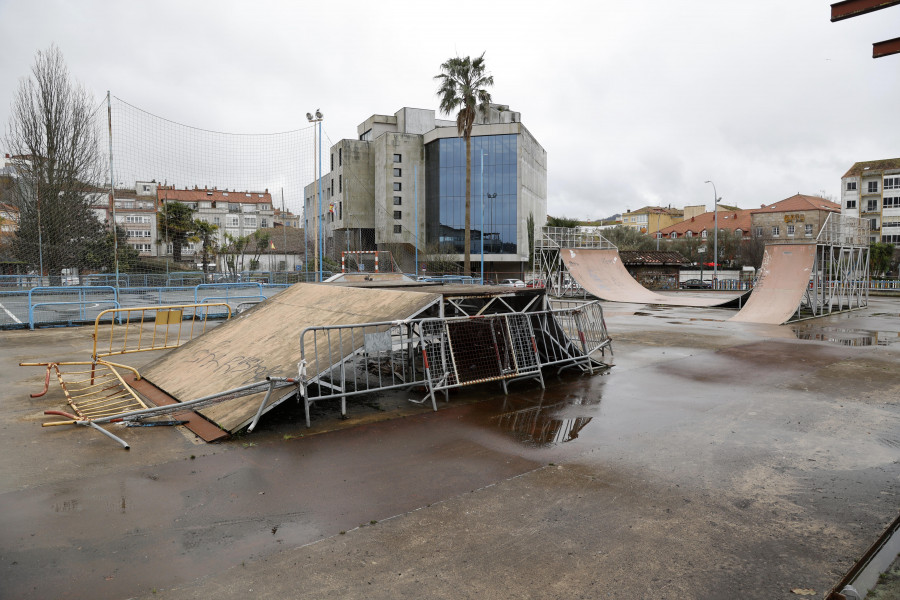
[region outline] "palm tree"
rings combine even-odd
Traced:
[[[171,202],[164,202],[162,208],[157,214],[157,225],[160,239],[173,244],[173,260],[180,263],[182,259],[182,248],[187,245],[189,236],[193,234],[194,221],[192,217],[193,211],[188,205],[175,201]]]
[[[471,133],[477,111],[486,116],[491,102],[491,96],[486,88],[493,85],[493,76],[485,74],[484,52],[480,57],[451,58],[441,65],[441,73],[433,78],[441,82],[437,93],[440,98],[440,112],[449,115],[458,109],[457,118],[458,135],[463,136],[466,144],[465,222],[464,245],[464,274],[471,275],[471,214]]]
[[[199,219],[193,221],[193,233],[186,239],[190,242],[195,243],[200,242],[202,255],[202,269],[205,275],[208,276],[208,266],[211,255],[214,259],[217,249],[217,245],[216,234],[218,230],[218,226]]]

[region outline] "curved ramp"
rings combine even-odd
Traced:
[[[816,244],[796,244],[794,245],[767,245],[765,251],[759,277],[752,296],[741,311],[729,320],[735,321],[783,325],[798,309],[809,284],[810,275],[816,258]]]
[[[722,307],[732,304],[736,305],[749,295],[749,291],[737,296],[722,297],[718,295],[706,298],[669,296],[656,293],[643,287],[628,273],[616,249],[579,249],[561,248],[559,252],[569,273],[585,290],[600,299],[609,301],[692,307]]]

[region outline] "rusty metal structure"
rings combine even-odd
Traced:
[[[831,4],[831,21],[834,22],[863,15],[900,4],[900,0],[845,0]],[[894,54],[900,53],[900,37],[873,43],[873,58],[878,58]]]

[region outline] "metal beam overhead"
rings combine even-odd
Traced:
[[[873,58],[878,58],[894,54],[900,53],[900,37],[872,44],[873,45]]]
[[[834,22],[858,16],[900,4],[900,0],[845,0],[831,5],[831,21]]]

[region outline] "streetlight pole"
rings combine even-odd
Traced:
[[[722,199],[718,197],[715,185],[710,179],[704,182],[712,185],[714,189],[714,219],[715,223],[714,228],[714,255],[713,259],[714,265],[713,290],[717,287],[718,280],[717,279],[717,272],[718,254],[717,250],[718,218],[717,220],[718,213],[717,204]]]
[[[481,155],[480,192],[481,200],[481,257],[481,280],[480,284],[484,286],[484,206],[484,192],[483,188],[484,164],[484,153],[482,150]]]
[[[656,243],[656,250],[659,251],[660,241],[660,230],[661,208],[656,208],[657,220]]]
[[[324,259],[324,246],[323,233],[321,225],[322,205],[322,192],[321,188],[322,184],[321,178],[322,160],[321,152],[322,140],[321,127],[322,125],[323,115],[318,108],[314,114],[307,113],[307,120],[314,125],[314,177],[315,175],[315,124],[318,123],[318,147],[319,154],[318,159],[318,177],[316,181],[318,188],[317,196],[318,202],[318,207],[316,217],[316,253],[317,279],[318,283],[322,281],[322,259]]]

